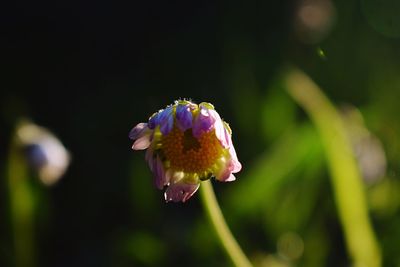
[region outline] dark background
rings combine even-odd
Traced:
[[[144,121],[154,112],[180,98],[211,102],[232,128],[237,152],[244,167],[236,183],[215,184],[228,220],[245,251],[254,259],[276,255],[276,243],[281,233],[292,230],[305,237],[311,229],[316,229],[318,242],[329,244],[327,249],[310,253],[306,246],[304,256],[292,261],[301,266],[340,266],[349,262],[337,217],[325,164],[321,163],[315,188],[317,198],[298,204],[309,208],[311,212],[301,212],[302,223],[293,226],[290,215],[295,205],[280,209],[284,224],[277,228],[279,214],[260,203],[253,211],[235,213],[234,198],[251,198],[246,191],[246,177],[251,176],[251,169],[271,151],[285,128],[308,123],[307,117],[291,100],[278,81],[281,68],[293,63],[311,75],[335,104],[348,103],[359,108],[365,117],[366,127],[381,139],[387,156],[388,170],[383,181],[389,180],[399,191],[398,180],[400,143],[399,139],[400,59],[398,23],[396,9],[370,1],[360,1],[335,1],[331,28],[323,30],[319,40],[301,39],[296,31],[296,17],[301,1],[132,1],[127,3],[106,1],[7,2],[0,9],[0,117],[0,162],[1,166],[0,231],[0,266],[13,266],[13,248],[7,196],[6,173],[8,153],[15,124],[22,117],[27,117],[54,132],[72,154],[72,162],[65,176],[51,188],[41,188],[35,228],[37,266],[173,266],[177,264],[195,266],[225,266],[229,263],[209,229],[197,195],[185,204],[164,203],[163,194],[152,185],[151,174],[144,161],[144,153],[131,151],[127,134],[136,123]],[[400,222],[399,197],[394,197],[372,211],[373,221],[383,248],[385,266],[398,266],[400,258],[395,252],[400,236],[399,228],[394,226]],[[302,177],[301,171],[292,173],[285,190],[280,195],[291,195]],[[305,190],[302,194],[306,200],[309,194]],[[301,162],[307,167],[310,162]]]

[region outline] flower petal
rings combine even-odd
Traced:
[[[224,158],[219,159],[219,163],[221,167],[218,171],[214,174],[217,180],[224,182],[228,182],[233,181],[237,178],[231,173],[235,173],[241,170],[241,165],[237,158],[235,160],[233,157],[229,158],[224,157]]]
[[[165,172],[164,166],[162,162],[158,156],[156,160],[154,160],[153,171],[154,181],[157,188],[161,190],[163,187],[169,183],[169,175],[166,175],[166,170]]]
[[[132,149],[135,150],[143,150],[148,148],[151,143],[151,138],[150,134],[147,134],[137,139],[132,146]]]
[[[151,171],[153,171],[153,167],[152,169],[153,163],[152,164],[154,157],[153,148],[150,146],[147,150],[145,155],[145,159],[148,163]]]
[[[187,201],[198,189],[200,185],[199,183],[195,184],[191,184],[183,182],[179,182],[179,183],[172,184],[167,188],[165,193],[164,196],[166,201],[169,202],[169,201],[178,202],[182,201],[183,202]]]
[[[228,142],[229,149],[229,153],[231,158],[232,170],[233,173],[236,173],[240,171],[242,167],[241,163],[238,160],[236,152],[232,142],[231,134],[224,126],[225,137],[227,144]]]
[[[214,110],[209,110],[210,115],[215,118],[214,128],[215,130],[215,134],[218,139],[223,147],[226,148],[230,147],[229,146],[229,142],[226,138],[226,133],[225,135],[226,130],[225,129],[224,124],[218,113]]]
[[[236,179],[236,177],[231,173],[229,177],[228,178],[223,181],[225,182],[229,182],[237,180]]]
[[[183,131],[184,131],[192,127],[193,117],[190,105],[186,105],[178,104],[176,108],[176,118],[177,126]]]
[[[208,108],[200,105],[199,110],[199,112],[194,121],[192,130],[193,132],[193,136],[198,137],[203,133],[205,132],[209,132],[214,126],[216,119],[213,115],[215,115],[214,113],[210,113]]]
[[[215,174],[216,179],[223,182],[228,182],[233,181],[236,179],[234,175],[232,174],[234,166],[232,160],[229,160],[229,161],[227,164],[219,173]]]
[[[135,141],[132,147],[133,150],[142,150],[148,148],[151,142],[151,133],[152,131],[148,128],[147,123],[139,123],[131,130],[129,134],[129,138]]]
[[[147,124],[148,123],[140,123],[133,127],[132,129],[129,133],[129,138],[133,140],[137,139],[142,133],[148,129]]]
[[[232,173],[236,173],[240,171],[242,169],[242,165],[241,164],[238,160],[235,150],[233,146],[232,145],[229,149],[230,155],[231,155]]]
[[[166,135],[172,130],[174,122],[173,110],[173,106],[169,106],[161,112],[159,116],[160,130],[163,135]]]
[[[219,181],[224,182],[228,182],[232,174],[231,170],[227,167],[226,167],[224,168],[220,171],[221,172],[215,174],[215,178]]]
[[[149,119],[148,126],[150,129],[154,129],[159,123],[159,119],[160,113],[163,111],[159,111],[159,112],[153,114]]]

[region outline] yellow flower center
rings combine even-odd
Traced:
[[[162,137],[161,146],[165,156],[169,163],[171,168],[178,171],[182,171],[190,173],[206,174],[208,172],[212,172],[213,166],[222,155],[223,153],[223,149],[213,131],[201,134],[199,138],[194,137],[191,128],[183,132],[175,126],[172,131],[167,136]]]

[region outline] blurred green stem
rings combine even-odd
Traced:
[[[11,143],[8,161],[8,167],[7,172],[9,192],[10,210],[12,232],[13,236],[15,267],[34,267],[34,260],[33,227],[34,199],[28,178],[29,178],[27,166],[15,139]]]
[[[381,255],[379,246],[369,219],[363,182],[357,165],[351,145],[346,135],[342,119],[335,108],[314,82],[305,74],[298,70],[293,69],[286,75],[286,82],[289,93],[296,102],[308,113],[315,125],[323,142],[328,163],[331,175],[333,188],[339,215],[342,225],[349,254],[354,262],[354,266],[360,266],[377,267],[381,266]]]
[[[203,205],[207,213],[209,219],[225,251],[232,261],[236,267],[251,267],[252,265],[241,249],[237,242],[233,236],[224,218],[218,203],[210,180],[202,182],[200,188],[200,192],[202,200]]]

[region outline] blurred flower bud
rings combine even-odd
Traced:
[[[48,130],[33,123],[24,121],[19,124],[16,131],[17,139],[24,151],[27,161],[37,172],[42,183],[46,185],[51,185],[58,181],[65,172],[70,162],[70,154],[59,140]]]
[[[315,44],[321,42],[327,35],[331,29],[334,23],[335,19],[335,8],[333,4],[330,0],[299,0],[297,8],[295,14],[294,26],[295,32],[299,40],[304,43],[309,44]]]
[[[344,121],[347,134],[349,138],[362,175],[365,181],[369,184],[374,184],[384,177],[386,173],[386,156],[382,145],[379,139],[375,136],[365,127],[362,115],[355,107],[349,105],[342,108],[342,117]]]

